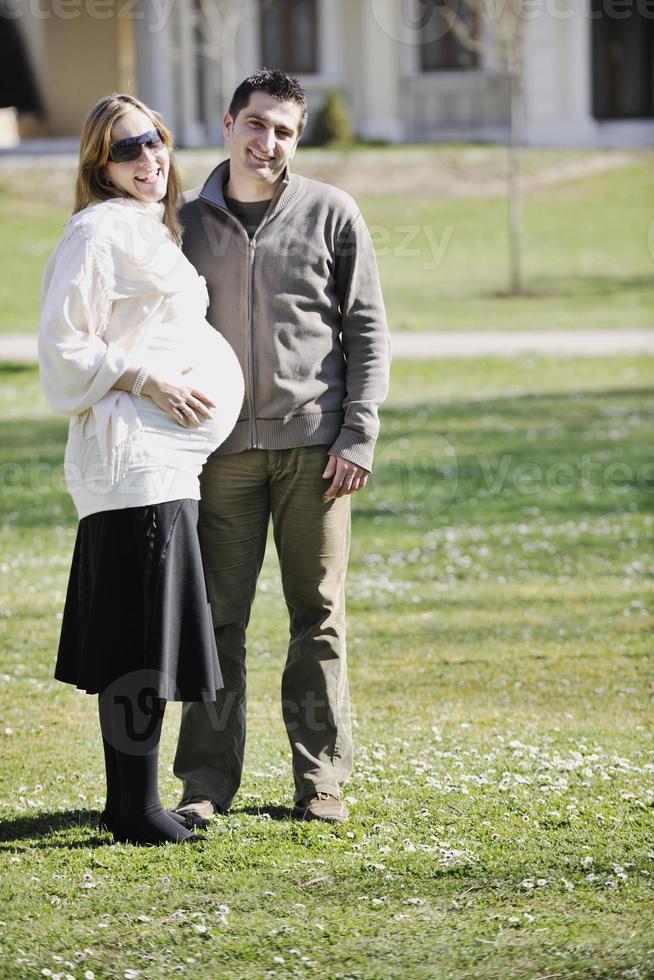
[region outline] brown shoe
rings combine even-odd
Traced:
[[[319,820],[331,823],[343,823],[347,821],[349,813],[346,807],[338,797],[320,791],[314,795],[308,796],[294,804],[293,815],[297,818],[303,820]]]
[[[176,813],[183,817],[187,825],[190,829],[199,828],[205,828],[210,821],[224,812],[213,800],[199,797],[183,798],[175,809]]]

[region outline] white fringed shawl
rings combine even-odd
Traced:
[[[179,290],[190,270],[177,246],[172,242],[162,221],[163,204],[142,204],[133,199],[117,198],[88,207],[72,217],[45,269],[39,335],[39,358],[42,386],[54,410],[73,416],[68,440],[81,440],[84,422],[92,412],[106,482],[113,486],[125,475],[141,426],[130,395],[112,387],[128,367],[141,366],[133,362],[146,329],[161,312],[167,296]]]

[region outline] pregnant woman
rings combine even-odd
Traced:
[[[205,283],[182,254],[176,212],[179,184],[169,131],[150,109],[129,95],[112,95],[95,104],[82,131],[74,212],[46,268],[38,348],[43,388],[53,409],[71,416],[64,465],[66,482],[80,518],[64,612],[55,677],[98,697],[108,796],[100,823],[120,842],[151,844],[197,841],[178,816],[163,809],[158,792],[158,750],[165,705],[168,700],[213,701],[222,684],[197,535],[199,475],[204,462],[234,427],[243,399],[243,377],[232,349],[205,319],[208,298]]]

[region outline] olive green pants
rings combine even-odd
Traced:
[[[321,478],[328,459],[326,445],[281,450],[254,450],[210,458],[202,473],[199,530],[219,657],[225,686],[214,702],[184,703],[174,772],[184,783],[183,796],[213,799],[223,810],[229,807],[240,785],[246,733],[246,630],[265,551],[268,527],[271,516],[283,588],[290,619],[290,641],[281,683],[282,713],[291,747],[296,800],[320,791],[340,796],[339,787],[352,771],[352,747],[346,659],[344,587],[350,540],[350,501],[348,496],[327,502],[323,495],[331,481]]]

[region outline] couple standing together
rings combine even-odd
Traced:
[[[364,487],[371,469],[380,406],[388,388],[389,340],[373,247],[362,216],[348,194],[288,171],[307,119],[306,96],[294,77],[266,68],[245,80],[235,91],[223,124],[230,157],[213,171],[200,191],[181,196],[170,133],[154,112],[129,95],[105,97],[91,110],[82,133],[74,212],[46,269],[39,339],[41,380],[52,407],[71,416],[64,469],[80,519],[66,600],[55,677],[97,695],[108,789],[101,824],[117,841],[149,844],[198,841],[193,829],[228,809],[240,785],[245,739],[245,636],[271,517],[291,631],[282,683],[282,711],[292,751],[296,817],[339,822],[348,817],[339,793],[353,766],[346,661],[344,586],[350,539],[350,495]],[[184,787],[177,811],[164,810],[158,792],[158,749],[165,706],[170,699],[185,702],[174,768]]]

